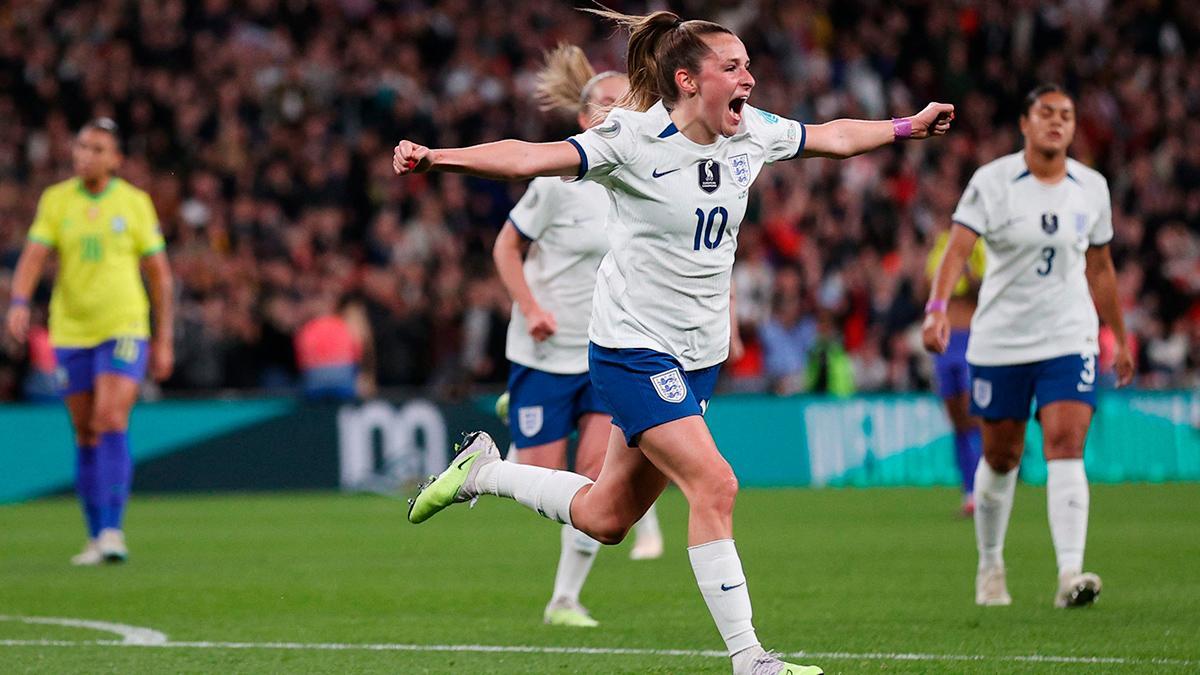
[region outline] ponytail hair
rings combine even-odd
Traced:
[[[582,108],[581,95],[585,87],[595,76],[594,70],[583,51],[579,47],[561,42],[556,48],[545,55],[545,65],[537,75],[535,95],[541,111],[561,110],[577,115]]]
[[[702,38],[706,35],[721,33],[733,35],[732,31],[717,23],[701,20],[683,20],[671,11],[657,11],[645,16],[627,15],[602,7],[598,9],[586,8],[582,10],[613,21],[630,32],[627,53],[627,69],[630,86],[629,91],[615,106],[644,112],[661,99],[669,107],[678,100],[680,93],[675,81],[675,72],[681,68],[697,74],[702,60],[711,50]]]
[[[610,77],[626,77],[623,73],[607,71],[597,74],[583,51],[579,47],[561,42],[555,49],[545,54],[545,65],[538,74],[535,92],[535,97],[542,111],[560,110],[575,115],[581,113],[588,104],[597,83]]]

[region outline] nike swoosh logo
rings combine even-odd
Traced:
[[[724,584],[721,585],[721,591],[728,591],[739,587],[745,585],[745,581],[732,586],[728,586]]]
[[[462,470],[467,463],[477,455],[473,455],[466,458],[461,462],[459,463],[457,469]]]
[[[652,173],[652,177],[656,179],[663,176],[679,171],[682,167],[670,170],[660,173],[656,168]]]

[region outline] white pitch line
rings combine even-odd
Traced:
[[[88,629],[117,634],[122,637],[122,644],[131,645],[159,645],[167,642],[167,636],[163,633],[147,628],[116,623],[72,618],[44,617],[25,617],[0,615],[0,621],[13,621],[27,624],[52,625]]]
[[[356,651],[441,652],[548,654],[583,655],[613,655],[728,658],[726,652],[714,650],[661,649],[511,645],[433,645],[390,643],[316,643],[270,642],[169,641],[156,644],[107,641],[11,640],[0,640],[0,646],[107,647],[132,647],[198,649],[253,649],[315,651]],[[1200,666],[1200,661],[1168,658],[1102,657],[1085,657],[1042,655],[980,655],[870,652],[794,652],[787,655],[812,659],[886,661],[1012,662],[1087,665],[1171,666],[1184,667]]]

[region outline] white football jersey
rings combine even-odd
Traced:
[[[506,356],[512,362],[551,373],[572,374],[588,372],[588,328],[597,269],[609,248],[605,225],[605,215],[609,207],[607,192],[602,186],[591,183],[567,183],[557,178],[536,178],[509,215],[509,220],[525,238],[533,242],[523,265],[525,279],[538,305],[555,316],[557,331],[543,342],[536,342],[529,333],[524,315],[515,306],[507,333]]]
[[[1068,176],[1052,186],[1041,182],[1028,171],[1022,151],[999,158],[977,169],[953,214],[953,221],[978,233],[985,242],[986,267],[972,324],[967,353],[968,362],[979,365],[1005,365],[1024,364],[1070,354],[1097,354],[1098,319],[1085,275],[1087,249],[1109,243],[1113,236],[1110,197],[1107,181],[1101,174],[1072,159],[1067,159]]]
[[[797,156],[803,148],[806,132],[800,123],[746,106],[739,132],[708,145],[696,144],[677,131],[661,101],[645,113],[615,108],[602,124],[569,139],[581,154],[580,178],[603,184],[609,191],[607,226],[611,250],[600,265],[594,297],[590,336],[597,345],[612,348],[647,348],[674,356],[686,370],[710,367],[726,360],[730,335],[729,314],[730,275],[736,248],[736,236],[747,206],[748,189],[765,164]]]

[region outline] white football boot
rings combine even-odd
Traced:
[[[121,563],[125,562],[128,556],[128,552],[125,542],[124,536],[122,531],[114,528],[108,528],[101,531],[97,539],[98,549],[105,563]]]
[[[630,557],[632,561],[658,559],[663,555],[664,547],[664,543],[661,533],[656,534],[640,534],[636,535],[634,546],[630,549]]]
[[[1054,601],[1054,607],[1062,608],[1084,607],[1092,604],[1101,592],[1101,579],[1095,573],[1081,572],[1067,572],[1059,576],[1058,588]]]
[[[1007,606],[1013,602],[1007,590],[1005,569],[1001,566],[978,570],[976,581],[976,604],[982,606]]]
[[[93,566],[101,564],[104,559],[96,539],[89,539],[84,548],[80,553],[73,556],[70,560],[71,564],[75,566]]]

